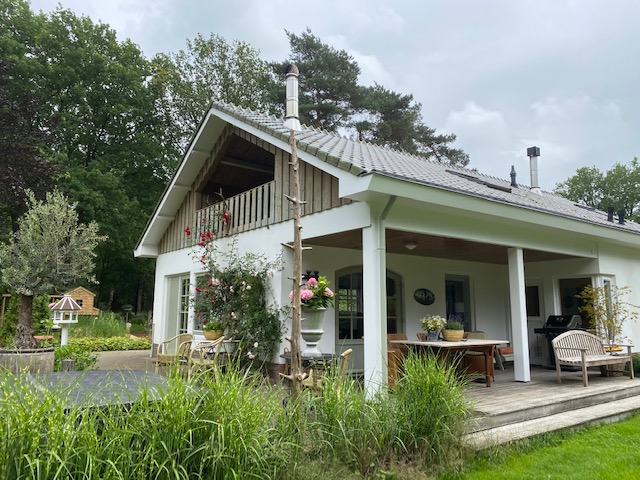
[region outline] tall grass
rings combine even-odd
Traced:
[[[70,335],[77,337],[107,338],[126,335],[126,329],[124,319],[122,316],[113,312],[100,312],[99,317],[85,316],[80,316],[77,324],[70,324]]]
[[[292,479],[305,477],[305,466],[310,463],[340,464],[369,477],[397,461],[410,459],[422,465],[445,462],[450,457],[445,453],[456,448],[461,422],[469,412],[461,394],[461,384],[450,367],[444,367],[432,359],[409,357],[395,390],[370,397],[357,381],[329,376],[320,395],[303,395],[283,408],[281,390],[265,383],[263,377],[230,364],[216,382],[210,372],[204,372],[187,382],[175,372],[168,377],[166,391],[159,393],[147,385],[140,385],[140,397],[125,408],[120,404],[101,407],[73,404],[74,392],[36,388],[25,378],[0,373],[0,478],[23,479],[224,479],[229,478]]]
[[[313,419],[308,428],[312,448],[320,455],[326,455],[355,467],[362,475],[367,476],[393,461],[402,458],[419,459],[423,462],[444,464],[449,461],[457,461],[462,449],[459,444],[464,424],[471,411],[471,406],[462,394],[463,381],[456,373],[455,365],[445,364],[432,357],[411,355],[405,361],[403,374],[392,393],[382,391],[372,398],[352,379],[342,380],[330,375],[324,386],[322,395],[313,398],[309,403],[309,417]]]
[[[0,478],[25,479],[51,479],[56,478],[99,479],[155,478],[159,479],[290,478],[289,469],[296,465],[290,453],[297,451],[297,442],[290,442],[292,422],[281,406],[277,393],[262,386],[259,378],[237,372],[228,372],[216,383],[209,376],[202,376],[199,383],[186,383],[177,376],[169,380],[167,391],[154,400],[149,387],[141,386],[141,396],[126,412],[122,406],[113,405],[103,408],[92,408],[87,405],[74,406],[70,402],[70,393],[62,391],[52,392],[26,385],[9,376],[1,377],[2,397],[0,413]]]

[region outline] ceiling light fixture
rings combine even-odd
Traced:
[[[404,246],[405,248],[411,251],[415,249],[417,247],[417,243],[415,242],[408,242],[404,244]]]

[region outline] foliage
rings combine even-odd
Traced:
[[[603,173],[596,167],[582,167],[577,170],[574,176],[556,185],[554,192],[578,203],[606,211],[608,207],[613,207],[616,213],[620,210],[624,210],[626,217],[632,220],[640,220],[640,174],[640,162],[636,156],[628,165],[617,163],[609,170]]]
[[[457,373],[454,365],[444,363],[433,356],[427,356],[410,353],[403,363],[403,374],[396,383],[395,392],[398,404],[397,420],[402,433],[402,444],[409,450],[444,460],[448,455],[453,453],[450,449],[452,443],[457,442],[461,437],[465,422],[471,415],[472,409],[462,392],[464,382]]]
[[[33,92],[12,92],[11,84],[17,74],[14,63],[0,57],[0,159],[0,205],[6,205],[9,220],[6,224],[11,231],[11,226],[24,211],[27,190],[33,190],[40,199],[49,188],[56,170],[53,164],[43,156],[41,149],[47,143],[47,132],[41,129],[34,120],[37,111],[38,100]]]
[[[464,422],[470,415],[471,407],[462,394],[462,383],[456,374],[455,367],[443,364],[433,357],[421,357],[412,355],[406,361],[403,377],[399,380],[393,393],[382,392],[371,398],[353,378],[338,378],[335,371],[330,374],[323,386],[322,395],[310,398],[307,415],[312,419],[308,427],[311,440],[311,457],[330,456],[355,468],[364,476],[368,478],[375,472],[388,467],[393,461],[413,459],[431,467],[445,463],[462,450],[457,448]]]
[[[271,360],[281,340],[283,326],[279,310],[274,306],[274,302],[267,303],[269,293],[268,278],[281,268],[280,260],[268,261],[264,255],[248,252],[240,255],[234,242],[226,252],[219,251],[212,241],[208,240],[196,248],[203,248],[203,254],[198,251],[194,254],[204,266],[206,272],[197,279],[196,294],[192,299],[196,318],[196,331],[209,322],[220,322],[225,326],[227,336],[240,341],[239,347],[241,351],[249,352],[266,361]]]
[[[633,356],[633,364],[634,372],[635,376],[640,376],[640,355],[637,354]]]
[[[464,325],[462,322],[455,320],[448,320],[445,325],[443,329],[454,330],[464,330]]]
[[[74,367],[76,371],[83,371],[91,368],[97,361],[97,356],[92,354],[90,350],[85,345],[70,344],[63,346],[59,346],[54,349],[54,354],[55,358],[54,363],[54,371],[61,371],[62,367],[62,360],[67,359],[74,359]]]
[[[259,58],[259,52],[246,43],[236,40],[230,44],[221,36],[212,33],[207,39],[199,34],[192,40],[187,39],[187,49],[177,53],[159,54],[152,60],[156,73],[154,79],[163,94],[160,109],[174,132],[175,148],[179,151],[185,151],[190,138],[197,129],[203,115],[212,100],[222,101],[242,107],[260,111],[277,111],[279,106],[274,105],[270,95],[276,87],[268,64]]]
[[[134,259],[131,253],[145,224],[177,162],[178,154],[170,148],[165,120],[155,109],[161,93],[151,80],[155,71],[137,46],[128,40],[118,41],[116,33],[105,24],[93,22],[61,7],[50,13],[33,14],[26,0],[0,0],[0,56],[13,63],[10,87],[11,98],[18,102],[35,98],[35,111],[28,117],[36,130],[47,133],[47,143],[33,140],[43,161],[36,164],[35,159],[28,164],[30,177],[34,178],[49,171],[39,164],[46,162],[56,167],[58,188],[79,205],[77,212],[82,223],[97,222],[108,237],[97,249],[96,276],[100,282],[96,302],[109,304],[140,303],[151,297],[153,281],[153,261],[146,259]]]
[[[585,302],[583,306],[579,307],[579,311],[585,313],[590,324],[596,331],[598,335],[610,345],[614,345],[622,341],[622,328],[625,321],[636,321],[638,317],[637,307],[624,300],[631,290],[628,286],[620,287],[610,284],[600,286],[587,285],[577,297]]]
[[[71,324],[69,327],[70,336],[77,337],[83,337],[104,338],[122,336],[126,335],[126,329],[124,319],[121,315],[113,312],[109,312],[101,311],[97,317],[84,315],[79,315],[77,324]]]
[[[202,329],[204,331],[209,331],[224,330],[225,326],[221,321],[216,321],[212,320],[207,322],[203,322]]]
[[[51,310],[49,306],[50,298],[48,294],[42,294],[34,297],[32,312],[34,333],[38,335],[45,335],[52,334],[50,330],[52,323]],[[0,331],[0,345],[6,345],[10,344],[15,334],[18,318],[19,300],[17,296],[12,296],[9,300],[7,310],[4,316],[4,322]]]
[[[105,237],[98,236],[98,227],[96,223],[85,224],[79,223],[75,205],[70,205],[63,194],[56,190],[47,194],[45,201],[37,201],[32,192],[27,192],[29,203],[29,209],[19,220],[19,228],[11,237],[8,244],[0,246],[0,275],[2,282],[21,298],[20,314],[15,339],[16,346],[28,348],[34,346],[31,310],[33,297],[39,294],[61,291],[65,290],[80,278],[92,282],[94,250],[97,244]]]
[[[60,388],[54,392],[44,388],[37,390],[11,376],[0,377],[3,400],[0,404],[0,477],[20,480],[32,478],[138,479],[147,478],[172,478],[177,480],[238,478],[281,479],[298,477],[296,456],[297,445],[291,441],[293,431],[291,419],[284,413],[276,390],[265,388],[258,377],[230,372],[216,382],[208,374],[198,378],[201,388],[171,377],[164,392],[155,385],[141,384],[137,386],[140,391],[139,399],[129,399],[128,385],[121,393],[116,385],[108,385],[113,394],[124,394],[124,401],[130,403],[125,410],[120,404],[106,405],[96,408],[77,404],[71,389]]]
[[[119,337],[97,338],[90,338],[82,337],[80,338],[69,338],[69,345],[87,349],[92,352],[107,351],[132,350],[145,350],[151,348],[151,344],[147,339],[141,338]]]
[[[272,64],[274,72],[283,78],[285,66],[289,63],[295,63],[300,71],[300,94],[299,107],[301,123],[330,131],[347,130],[361,140],[414,153],[445,164],[465,166],[469,163],[468,155],[450,145],[457,137],[452,134],[436,134],[435,130],[423,124],[421,115],[422,105],[414,101],[413,96],[397,93],[377,84],[372,87],[365,87],[358,84],[360,68],[356,60],[344,50],[338,50],[324,43],[307,28],[299,35],[287,31],[291,53],[286,61]],[[279,102],[284,105],[284,96]]]
[[[310,277],[300,290],[301,305],[305,308],[312,309],[328,308],[333,306],[334,292],[329,287],[329,282],[325,276],[318,276],[318,278]],[[289,297],[291,300],[293,297],[293,292],[290,292]]]
[[[421,326],[423,330],[428,331],[434,331],[439,332],[444,326],[447,322],[444,318],[438,315],[430,315],[423,317],[420,321]]]

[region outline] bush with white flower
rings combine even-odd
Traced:
[[[268,278],[282,268],[280,260],[268,261],[265,256],[251,252],[241,255],[237,251],[235,241],[225,253],[215,248],[213,242],[207,242],[204,246],[200,245],[195,248],[204,248],[204,252],[196,252],[196,258],[205,266],[205,273],[199,276],[196,287],[196,295],[192,298],[196,319],[196,329],[204,329],[210,322],[219,322],[224,328],[227,337],[239,341],[238,351],[249,352],[252,356],[269,362],[279,346],[283,333],[283,324],[280,311],[273,302],[267,302],[270,295]]]
[[[420,320],[421,326],[425,331],[438,332],[444,327],[446,323],[446,319],[438,315],[429,315],[424,317]]]

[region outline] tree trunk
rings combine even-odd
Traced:
[[[302,368],[300,342],[300,327],[301,301],[300,294],[302,254],[301,227],[301,208],[302,202],[300,195],[299,162],[297,154],[297,149],[295,137],[295,133],[292,129],[290,133],[291,159],[293,172],[294,190],[293,194],[294,214],[294,239],[293,243],[294,253],[293,280],[292,323],[291,348],[292,397],[295,400],[302,389],[303,372]]]
[[[21,295],[19,297],[19,309],[18,322],[14,339],[14,343],[16,347],[22,349],[37,348],[38,344],[33,335],[32,318],[33,296]]]

